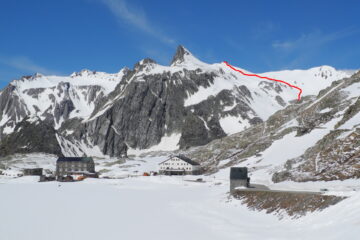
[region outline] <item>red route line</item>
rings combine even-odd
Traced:
[[[244,73],[244,72],[240,70],[235,68],[226,61],[223,62],[227,65],[227,66],[233,70],[238,72],[246,76],[257,77],[263,79],[265,79],[278,82],[283,83],[289,86],[298,90],[299,90],[298,96],[298,100],[300,101],[302,92],[302,89],[287,82],[280,80],[267,77],[256,75],[258,74],[250,74]]]

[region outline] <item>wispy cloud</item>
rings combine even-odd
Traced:
[[[348,37],[355,34],[359,32],[359,30],[349,29],[339,31],[330,33],[324,33],[318,30],[319,31],[310,32],[312,33],[303,34],[299,37],[297,39],[282,41],[277,40],[272,43],[272,48],[277,49],[289,51],[299,49],[308,49],[320,46],[341,39]]]
[[[9,67],[14,68],[18,70],[27,72],[32,73],[40,73],[49,75],[54,74],[60,74],[59,72],[51,70],[45,67],[37,65],[31,60],[27,57],[23,56],[12,57],[8,57],[0,56],[0,64],[5,65]]]
[[[156,38],[162,42],[171,45],[175,44],[175,40],[169,37],[164,33],[152,24],[148,18],[143,10],[135,9],[129,6],[125,0],[101,0],[109,9],[116,17],[120,22],[125,22],[135,27],[139,30]]]

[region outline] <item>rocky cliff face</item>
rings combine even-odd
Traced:
[[[11,134],[5,136],[2,140],[0,146],[0,157],[11,155],[17,153],[27,153],[38,152],[55,154],[62,157],[61,149],[56,139],[55,131],[52,125],[46,122],[44,122],[36,118],[32,119],[26,117],[20,122],[16,126],[14,130]]]
[[[26,118],[36,117],[42,122],[53,128],[53,132],[48,136],[61,147],[61,154],[69,156],[95,155],[123,156],[136,150],[148,149],[159,144],[167,150],[184,149],[194,146],[200,146],[263,122],[273,113],[289,105],[292,100],[296,99],[296,91],[285,85],[246,77],[230,69],[224,64],[206,64],[197,59],[184,47],[179,46],[174,56],[170,66],[161,66],[149,58],[136,63],[133,69],[124,68],[119,73],[113,74],[84,70],[67,77],[36,75],[15,80],[0,92],[0,144],[4,144],[6,137],[14,133],[20,123]],[[313,87],[307,94],[316,93],[333,81],[345,76],[345,74],[329,67],[324,67],[301,71],[285,71],[282,79],[303,84],[312,81]],[[273,74],[281,78],[281,73],[277,72]],[[320,73],[327,71],[331,73],[326,75]],[[320,83],[313,85],[314,80]]]
[[[359,74],[354,76],[350,79],[339,83],[331,92],[323,93],[321,101],[316,102],[302,113],[303,125],[299,133],[304,134],[311,132],[323,125],[333,123],[332,129],[312,147],[307,149],[303,154],[295,158],[290,159],[286,162],[282,171],[275,173],[272,179],[275,182],[287,180],[301,181],[332,180],[342,180],[350,178],[360,178],[360,81]]]

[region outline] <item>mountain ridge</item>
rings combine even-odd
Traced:
[[[267,81],[250,79],[234,72],[223,63],[207,64],[197,59],[184,46],[179,46],[169,66],[162,66],[147,57],[134,65],[133,69],[123,68],[117,73],[110,74],[87,70],[83,70],[66,77],[37,74],[13,81],[0,92],[0,141],[13,132],[17,124],[27,117],[37,117],[53,126],[56,131],[56,137],[64,155],[125,156],[128,150],[134,152],[153,147],[170,138],[172,145],[167,148],[173,150],[206,144],[215,139],[238,132],[266,120],[270,115],[292,103],[296,97],[295,91],[287,86]],[[307,89],[304,94],[316,94],[334,81],[349,75],[328,66],[306,70],[299,70],[267,73],[266,75],[298,83]]]

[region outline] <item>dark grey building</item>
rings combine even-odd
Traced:
[[[93,159],[90,157],[61,157],[57,159],[56,168],[56,176],[63,176],[67,175],[76,174],[90,175],[95,174],[95,167]]]
[[[248,169],[245,167],[232,167],[230,170],[230,192],[233,192],[236,187],[249,187],[250,179],[248,176]]]

